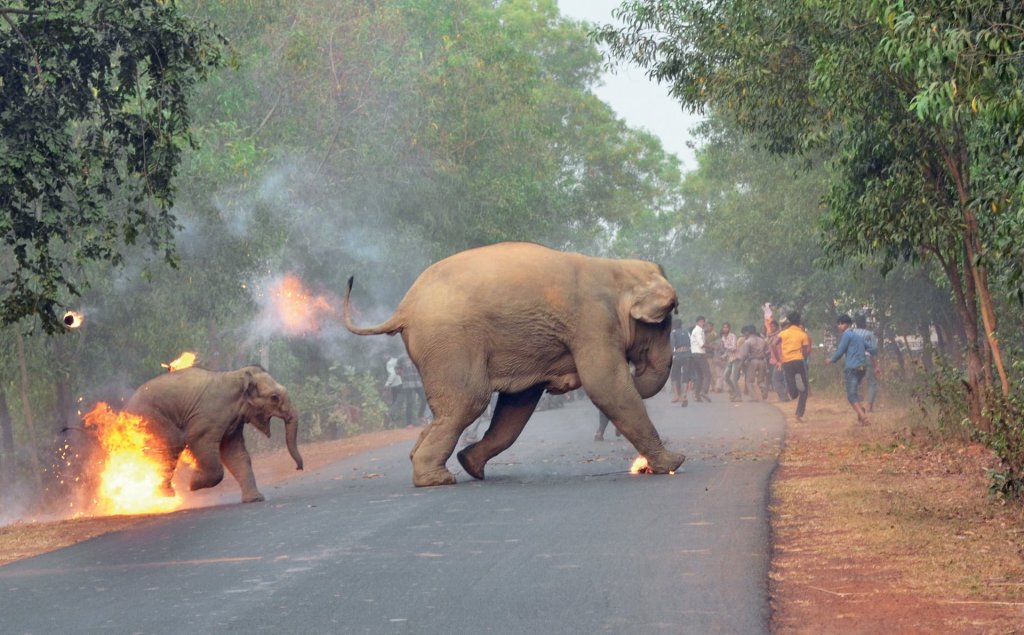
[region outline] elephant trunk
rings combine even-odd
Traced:
[[[295,462],[297,470],[303,470],[303,460],[299,452],[297,443],[298,435],[298,417],[294,415],[285,420],[286,446],[291,456]]]
[[[634,376],[634,384],[642,399],[646,399],[654,396],[663,388],[670,374],[671,365],[670,364],[665,368],[648,366],[641,374]]]

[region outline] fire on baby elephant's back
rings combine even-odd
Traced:
[[[555,392],[580,385],[644,457],[654,473],[672,473],[686,457],[665,448],[642,401],[658,393],[667,381],[672,363],[671,318],[677,307],[677,295],[660,266],[649,261],[603,258],[559,251],[531,243],[508,242],[467,250],[434,263],[419,276],[389,319],[375,326],[359,327],[352,323],[350,312],[353,281],[350,277],[343,303],[343,320],[347,329],[357,335],[400,334],[409,356],[418,370],[435,420],[425,427],[411,453],[414,486],[455,484],[455,477],[445,466],[463,431],[485,412],[492,392],[499,394],[489,428],[483,438],[457,453],[462,467],[474,478],[483,479],[486,462],[513,445],[547,388]]]

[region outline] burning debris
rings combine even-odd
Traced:
[[[173,361],[167,364],[161,364],[161,366],[172,372],[189,368],[195,365],[197,358],[196,352],[185,352]]]
[[[629,474],[653,474],[654,472],[649,466],[647,459],[641,455],[634,460],[629,470]],[[676,471],[671,471],[667,474],[674,475]]]
[[[84,322],[84,315],[77,311],[69,310],[63,315],[62,321],[66,328],[71,329],[76,329],[82,326]]]
[[[265,326],[269,326],[288,335],[297,336],[316,332],[320,330],[320,321],[325,316],[337,316],[338,312],[331,300],[322,295],[315,295],[305,287],[300,279],[292,273],[270,282],[264,306],[262,320]]]

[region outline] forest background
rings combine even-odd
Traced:
[[[915,400],[936,433],[986,441],[1003,462],[991,475],[995,494],[1016,497],[1024,485],[1022,241],[1024,10],[1009,2],[923,2],[911,13],[898,1],[752,3],[624,2],[619,14],[624,26],[591,25],[562,17],[554,0],[217,1],[201,2],[46,0],[0,8],[0,228],[5,236],[0,282],[0,519],[61,494],[55,456],[95,401],[117,403],[183,351],[194,350],[211,370],[262,362],[293,393],[305,442],[390,426],[380,393],[384,353],[400,352],[397,340],[352,337],[328,318],[298,329],[280,319],[273,295],[286,275],[331,304],[355,274],[362,324],[384,320],[425,265],[462,249],[503,240],[528,240],[593,255],[644,258],[661,263],[679,293],[684,324],[701,314],[736,325],[760,323],[762,303],[802,312],[816,343],[828,341],[837,313],[865,314],[883,342],[890,389]],[[685,174],[652,134],[626,126],[593,92],[605,63],[629,58],[648,70],[687,108],[704,114],[697,169]],[[69,308],[84,314],[82,327],[67,330],[60,319]]]

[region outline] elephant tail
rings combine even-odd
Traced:
[[[387,321],[378,325],[369,327],[358,327],[353,324],[351,320],[350,309],[350,296],[352,289],[354,280],[354,276],[348,277],[347,289],[343,301],[343,323],[348,330],[354,334],[359,335],[372,335],[383,334],[394,335],[398,333],[403,329],[404,325],[398,316],[397,312],[390,317]]]

